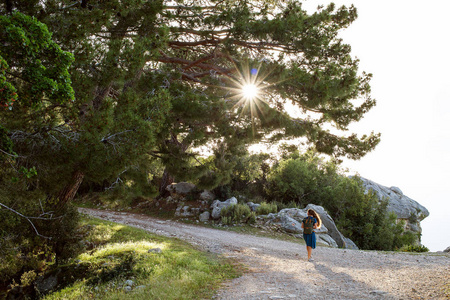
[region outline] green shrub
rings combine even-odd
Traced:
[[[406,245],[408,246],[404,246],[398,251],[407,252],[429,252],[429,250],[426,246],[422,245]]]
[[[68,206],[54,212],[54,202],[37,191],[31,192],[12,189],[7,188],[0,192],[0,202],[7,206],[12,207],[24,216],[17,214],[7,209],[0,209],[0,253],[0,284],[5,283],[12,278],[18,282],[25,272],[32,275],[31,271],[41,272],[56,262],[69,258],[81,250],[81,246],[78,242],[78,235],[76,231],[78,223],[78,213],[74,207]],[[23,216],[35,217],[42,216],[41,219],[32,218],[28,219]],[[44,211],[49,214],[41,215]]]
[[[317,165],[302,159],[292,159],[282,160],[282,161],[272,169],[268,176],[267,181],[266,192],[270,199],[278,199],[276,200],[286,203],[294,201],[302,206],[306,206],[310,200],[313,193],[319,189],[318,186],[319,182],[317,179],[320,172],[317,167]]]
[[[266,215],[272,213],[276,213],[278,209],[277,204],[272,202],[270,203],[262,202],[258,208],[257,207],[256,214],[259,215]]]
[[[396,232],[394,234],[393,246],[393,250],[399,249],[405,246],[412,245],[414,245],[419,239],[417,233],[416,233],[409,231],[405,231],[404,228],[404,223],[403,221],[400,223],[396,225],[401,228],[398,228]],[[399,224],[403,224],[400,227]]]
[[[246,223],[251,224],[255,222],[256,218],[255,213],[251,211],[249,206],[240,204],[235,204],[237,205],[231,205],[222,209],[221,212],[221,222],[226,225],[229,225],[239,223]]]
[[[46,242],[50,248],[50,252],[54,253],[57,264],[72,257],[82,250],[79,242],[81,238],[77,231],[79,223],[79,214],[76,207],[72,205],[67,205],[58,211],[58,217],[53,220],[36,222],[36,225],[39,225],[41,233],[52,238]]]

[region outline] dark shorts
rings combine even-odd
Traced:
[[[303,237],[306,243],[306,245],[312,247],[314,250],[316,247],[316,237],[314,232],[311,234],[303,234]]]

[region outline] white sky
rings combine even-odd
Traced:
[[[372,87],[372,95],[377,101],[377,105],[368,113],[364,119],[353,126],[351,130],[359,133],[382,132],[381,141],[375,150],[359,161],[345,162],[345,166],[364,177],[386,186],[398,186],[405,195],[417,201],[429,210],[430,216],[420,223],[423,230],[421,242],[432,251],[441,251],[450,245],[450,206],[448,184],[450,177],[450,93],[448,89],[450,81],[450,0],[430,0],[426,1],[408,0],[379,0],[375,1],[363,0],[338,0],[333,2],[340,6],[354,4],[358,11],[358,19],[348,28],[343,31],[341,37],[352,46],[352,54],[360,59],[360,69],[373,74]],[[316,8],[318,4],[327,4],[331,2],[326,0],[305,0],[304,9]]]

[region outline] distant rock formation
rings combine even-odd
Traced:
[[[379,199],[388,199],[387,211],[396,213],[398,220],[405,220],[405,229],[417,233],[421,233],[420,221],[421,221],[430,215],[427,209],[416,201],[404,195],[402,191],[397,187],[386,187],[365,178],[360,177],[366,190],[367,191],[372,190],[377,195]]]
[[[350,239],[344,237],[337,228],[334,221],[324,208],[320,206],[312,204],[308,204],[304,209],[290,208],[283,209],[276,214],[272,213],[267,215],[256,217],[265,225],[275,225],[279,226],[281,230],[289,233],[298,234],[298,237],[302,237],[303,230],[301,227],[301,223],[304,218],[306,218],[308,209],[313,209],[319,214],[322,221],[322,225],[320,229],[315,230],[318,243],[321,243],[332,247],[336,247],[352,249],[359,249]]]

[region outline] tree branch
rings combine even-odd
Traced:
[[[215,65],[202,63],[196,63],[196,67],[207,70],[214,70],[221,74],[228,76],[229,76],[229,73],[233,73],[236,69],[232,68],[227,69],[219,67]],[[157,60],[160,62],[177,64],[184,65],[192,65],[195,63],[192,61],[180,58],[164,56],[164,54]]]
[[[24,156],[20,156],[16,154],[11,154],[1,149],[0,148],[0,152],[1,152],[12,157],[17,158],[27,158]]]
[[[74,3],[61,8],[60,9],[60,10],[64,10],[72,7],[82,3],[82,1],[80,0],[75,2]]]
[[[0,202],[0,206],[1,206],[20,216],[21,217],[25,218],[31,225],[38,236],[43,238],[50,239],[52,238],[50,237],[44,236],[39,233],[37,229],[33,223],[30,219],[50,220],[55,219],[57,219],[51,216],[49,217],[30,217],[26,216],[11,208],[1,203]],[[44,213],[40,216],[50,214],[48,213]],[[60,218],[62,217],[57,217]],[[42,206],[41,207],[42,209]]]
[[[113,138],[116,136],[127,133],[127,132],[131,132],[135,130],[129,129],[131,130],[126,130],[122,132],[117,132],[119,133],[112,134],[108,136],[103,137],[103,138],[99,141],[104,143]]]
[[[119,177],[129,169],[127,168],[121,172],[118,176],[115,182],[111,184],[112,185],[104,189],[106,190],[104,191],[108,190],[113,189],[115,185],[117,185],[121,182],[123,182],[123,180]]]

